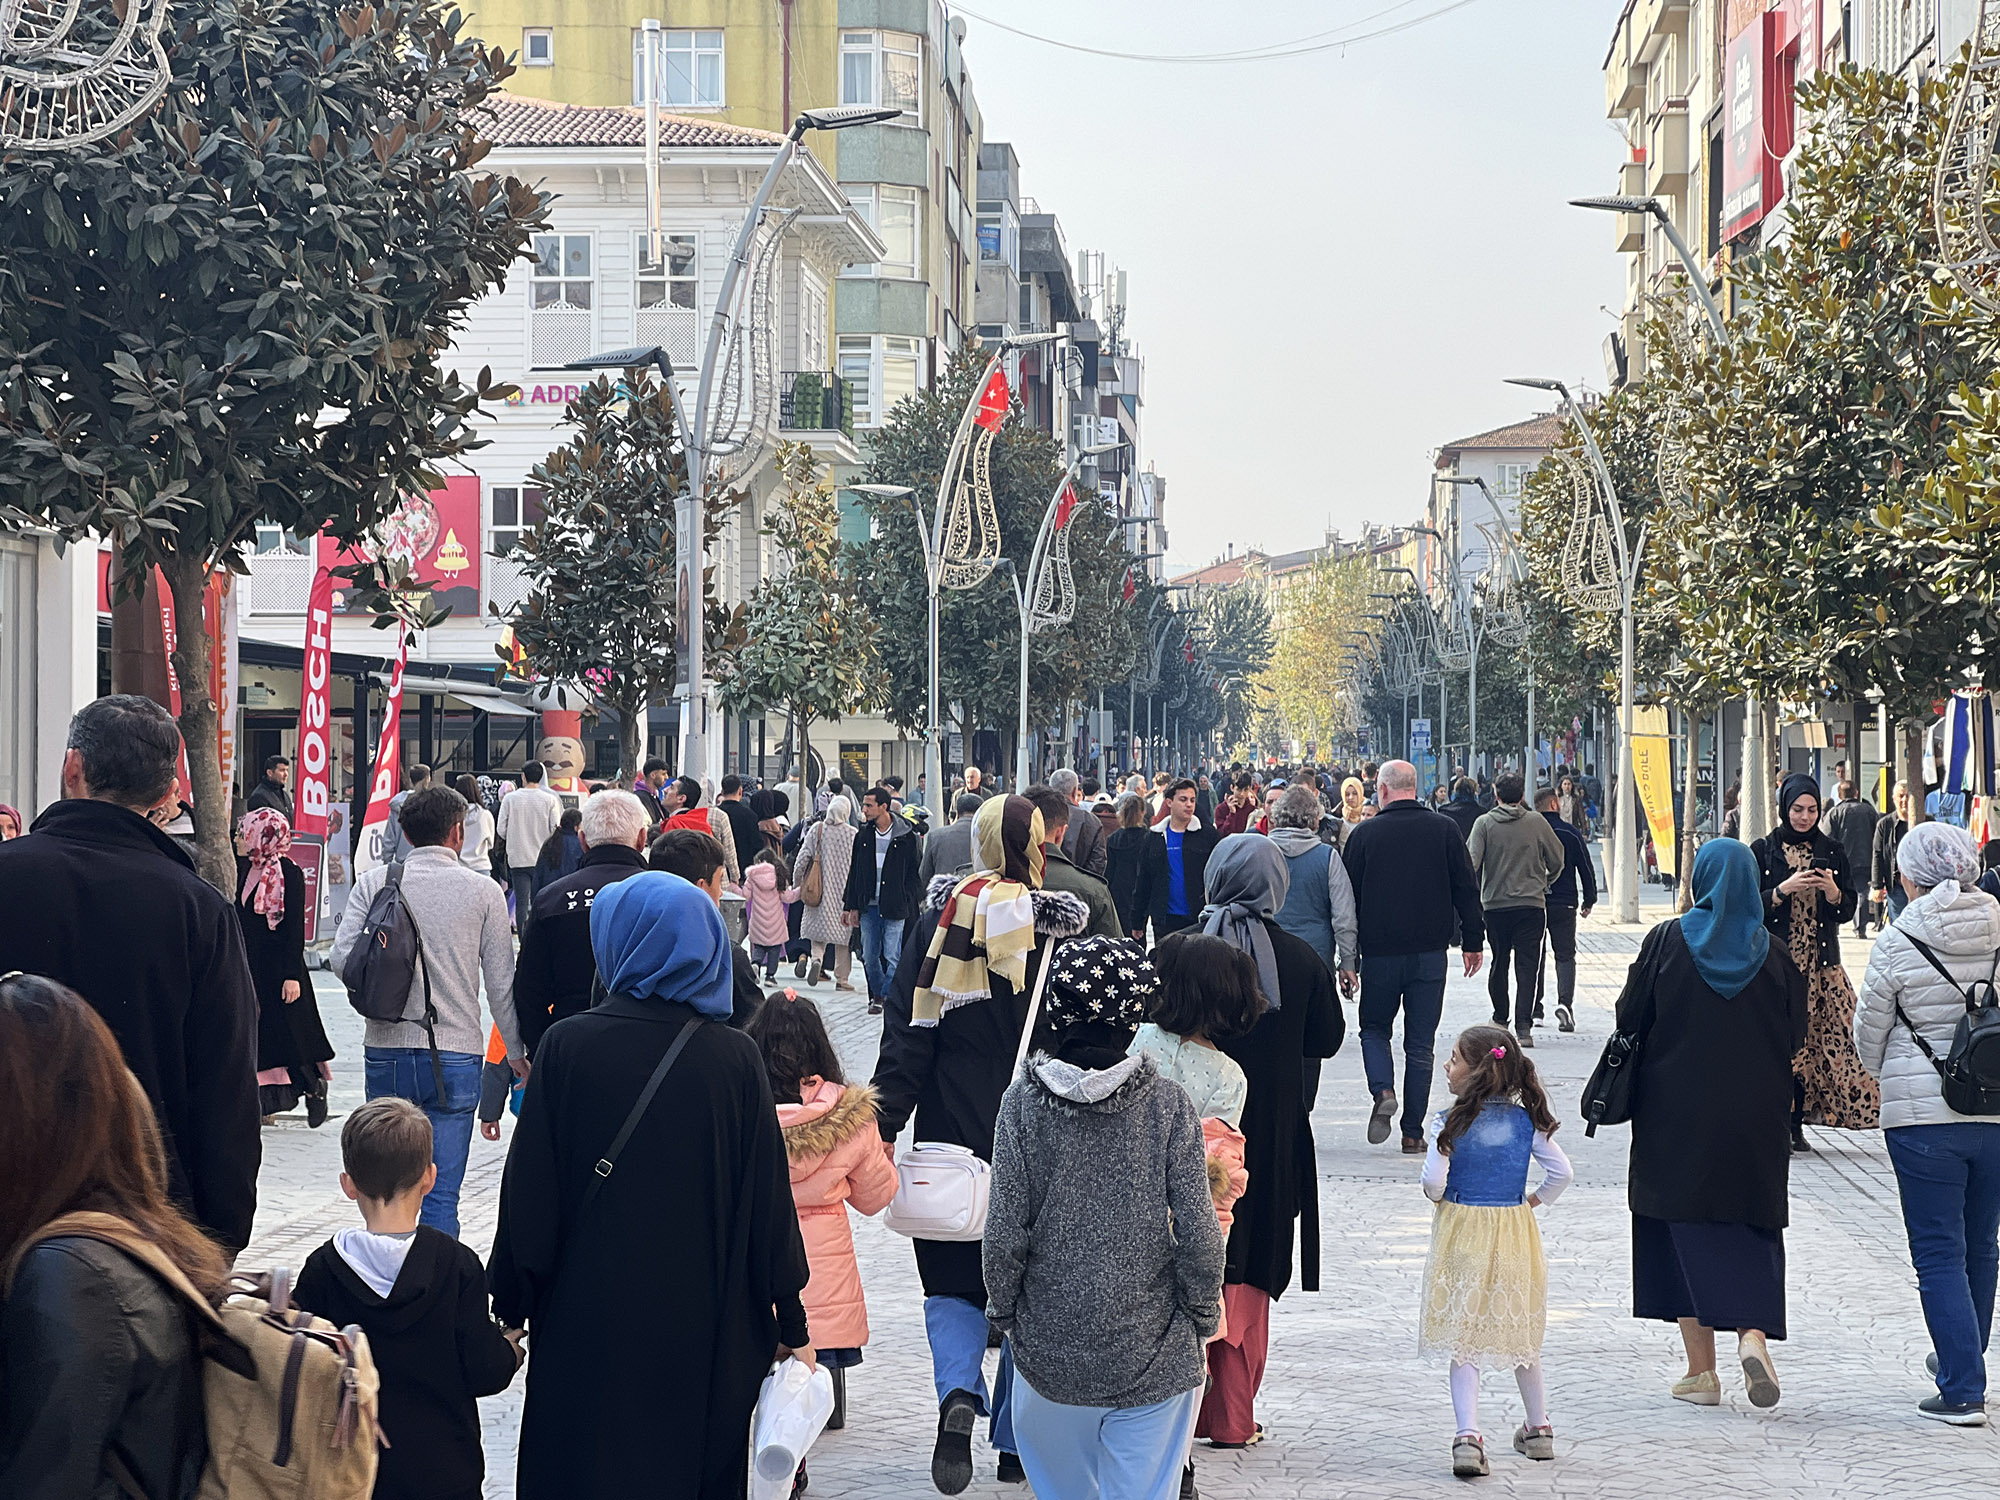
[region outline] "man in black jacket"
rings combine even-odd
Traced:
[[[1397,1010],[1404,1012],[1405,1094],[1402,1117],[1402,1149],[1409,1155],[1426,1151],[1423,1127],[1430,1093],[1435,1033],[1442,1014],[1447,948],[1452,940],[1454,916],[1459,924],[1465,976],[1477,975],[1483,960],[1484,928],[1478,885],[1463,838],[1449,820],[1416,801],[1416,769],[1407,761],[1384,762],[1378,777],[1379,812],[1349,834],[1344,859],[1356,899],[1361,972],[1360,1029],[1365,1071],[1374,1105],[1366,1132],[1371,1145],[1385,1141],[1397,1104],[1391,1043]]]
[[[167,710],[145,698],[117,694],[86,705],[71,722],[61,775],[63,800],[42,812],[27,835],[0,845],[0,972],[19,970],[53,979],[77,991],[103,1017],[158,1115],[167,1158],[169,1191],[202,1226],[233,1252],[250,1240],[261,1154],[256,1062],[257,1002],[232,901],[199,878],[187,853],[151,820],[174,811],[180,734]]]
[[[544,887],[534,900],[532,920],[526,926],[516,967],[514,1001],[522,1039],[530,1055],[553,1022],[591,1007],[597,972],[588,923],[596,893],[648,868],[644,852],[651,819],[642,799],[633,793],[607,789],[591,795],[582,806],[579,838],[584,848],[578,870]]]
[[[1142,943],[1145,939],[1145,923],[1150,919],[1155,942],[1172,932],[1193,925],[1206,903],[1205,871],[1208,858],[1218,840],[1212,828],[1207,827],[1196,817],[1197,786],[1193,780],[1182,778],[1166,787],[1168,817],[1150,831],[1141,859],[1134,905],[1141,922],[1131,935]]]
[[[1879,818],[1874,829],[1870,863],[1874,901],[1882,907],[1882,925],[1886,926],[1893,922],[1907,904],[1908,898],[1901,885],[1897,857],[1898,846],[1909,828],[1912,801],[1907,782],[1897,781],[1893,788],[1894,815]]]
[[[1458,829],[1462,838],[1469,841],[1473,826],[1486,810],[1479,802],[1477,784],[1471,777],[1461,776],[1453,784],[1451,798],[1438,811]]]
[[[1560,796],[1553,788],[1543,787],[1536,793],[1536,806],[1556,833],[1565,853],[1565,868],[1548,891],[1546,899],[1547,943],[1554,953],[1558,990],[1557,1016],[1559,1032],[1574,1032],[1573,1006],[1576,977],[1576,930],[1579,917],[1588,917],[1598,898],[1594,864],[1578,830],[1560,817]],[[1543,967],[1537,962],[1536,1013],[1540,1015],[1543,990]]]
[[[246,812],[269,808],[278,811],[290,822],[293,817],[293,804],[288,788],[290,762],[284,755],[271,755],[265,760],[261,779],[246,798]]]
[[[1871,869],[1874,835],[1880,816],[1870,801],[1860,796],[1856,784],[1843,778],[1836,785],[1837,800],[1824,816],[1822,827],[1827,834],[1844,847],[1852,871]],[[1871,909],[1868,890],[1863,889],[1856,904],[1855,933],[1858,938],[1865,938]]]
[[[863,824],[853,850],[843,894],[843,912],[857,914],[863,948],[864,970],[869,992],[868,1014],[879,1014],[902,949],[905,924],[914,914],[920,894],[921,842],[909,822],[894,816],[892,791],[879,785],[863,793],[861,804]]]

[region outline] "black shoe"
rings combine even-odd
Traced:
[[[969,1485],[973,1475],[971,1452],[971,1435],[979,1416],[977,1399],[968,1392],[956,1390],[948,1395],[941,1408],[931,1467],[933,1484],[941,1494],[960,1495]]]
[[[1795,1124],[1791,1127],[1790,1144],[1791,1151],[1796,1154],[1813,1154],[1815,1149],[1806,1138],[1800,1125]]]
[[[1520,1030],[1516,1035],[1517,1044],[1523,1049],[1532,1049],[1535,1045],[1531,1029]]]
[[[310,1128],[319,1128],[327,1122],[329,1112],[326,1086],[323,1080],[317,1089],[305,1096],[308,1123]]]
[[[1180,1500],[1199,1500],[1193,1463],[1189,1462],[1184,1466],[1181,1477],[1179,1494]]]
[[[1393,1089],[1384,1091],[1377,1096],[1367,1124],[1366,1136],[1370,1144],[1380,1144],[1387,1140],[1391,1125],[1391,1119],[1397,1107],[1397,1099]]]
[[[1401,1148],[1403,1155],[1420,1155],[1427,1154],[1428,1144],[1424,1137],[1420,1135],[1415,1137],[1403,1136]]]
[[[804,958],[800,958],[794,962],[793,970],[795,979],[804,979],[807,973],[808,961]]]
[[[1027,1482],[1024,1468],[1018,1456],[1003,1450],[998,1454],[997,1479],[1002,1484],[1022,1484]]]
[[[1987,1426],[1987,1416],[1984,1402],[1956,1403],[1948,1402],[1940,1395],[1926,1398],[1918,1403],[1918,1411],[1926,1417],[1952,1425],[1972,1427]]]
[[[791,1493],[794,1498],[806,1492],[809,1486],[809,1479],[805,1465],[801,1463],[795,1473],[794,1482]]]
[[[1538,1000],[1534,1007],[1533,1016],[1533,1020],[1538,1022],[1546,1019],[1544,1007],[1543,1003]]]
[[[883,1000],[871,998],[867,1007],[867,1015],[878,1016],[883,1013]]]
[[[1559,1033],[1573,1033],[1576,1029],[1573,1009],[1569,1004],[1559,1003],[1556,1011]]]

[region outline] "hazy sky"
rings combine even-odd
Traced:
[[[1100,249],[1130,273],[1130,328],[1148,364],[1141,453],[1169,477],[1170,567],[1202,565],[1232,543],[1280,551],[1316,544],[1329,521],[1351,535],[1364,521],[1411,521],[1422,508],[1431,453],[1444,442],[1532,415],[1535,394],[1500,384],[1505,375],[1550,375],[1603,387],[1602,343],[1624,291],[1608,217],[1567,207],[1569,197],[1613,191],[1623,145],[1606,120],[1601,67],[1619,0],[1477,0],[1418,28],[1336,51],[1280,61],[1187,67],[1086,57],[1009,35],[967,15],[967,50],[988,138],[1015,144],[1025,193],[1061,218],[1071,250]],[[973,10],[1039,34],[1106,49],[1175,54],[1239,50],[1313,34],[1389,10],[1366,29],[1435,11],[1449,0],[973,0]]]

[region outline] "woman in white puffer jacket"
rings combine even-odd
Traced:
[[[1898,848],[1898,867],[1910,902],[1878,939],[1859,995],[1854,1037],[1862,1064],[1881,1081],[1881,1123],[1897,1178],[1927,1325],[1934,1343],[1938,1394],[1919,1403],[1921,1414],[1957,1425],[1986,1425],[1984,1359],[2000,1266],[2000,1117],[1958,1115],[1943,1101],[1940,1074],[1911,1034],[1914,1027],[1938,1059],[1945,1058],[1967,1004],[1965,991],[1991,980],[2000,961],[2000,902],[1976,888],[1980,864],[1969,834],[1948,824],[1926,823],[1911,829]]]

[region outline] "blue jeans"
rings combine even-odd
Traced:
[[[932,1355],[936,1393],[940,1406],[953,1391],[965,1391],[975,1396],[982,1414],[989,1412],[982,1362],[987,1349],[988,1324],[983,1310],[964,1298],[929,1295],[924,1302],[926,1332]],[[1003,1340],[990,1411],[990,1439],[995,1450],[1017,1453],[1012,1412],[1016,1383],[1010,1345]]]
[[[364,1054],[367,1098],[400,1097],[417,1104],[430,1119],[433,1131],[433,1160],[437,1170],[437,1181],[421,1206],[420,1221],[456,1238],[459,1231],[458,1202],[468,1159],[476,1109],[480,1099],[483,1059],[479,1054],[440,1051],[446,1098],[439,1102],[428,1049],[367,1047]]]
[[[860,913],[859,925],[863,946],[864,969],[869,999],[874,1000],[887,999],[892,978],[901,955],[905,923],[903,919],[886,919],[878,906],[871,904]]]
[[[1883,1133],[1896,1174],[1924,1315],[1938,1358],[1937,1386],[1945,1401],[1960,1404],[1983,1401],[1986,1394],[1985,1352],[1991,1329],[2000,1259],[2000,1123],[1956,1123],[1890,1128]]]
[[[1064,1405],[1039,1396],[1025,1378],[1018,1380],[1015,1396],[1022,1465],[1038,1500],[1177,1500],[1202,1393],[1199,1387],[1162,1401],[1128,1409]]]
[[[1447,952],[1439,950],[1417,954],[1362,956],[1360,974],[1359,1030],[1367,1085],[1372,1098],[1394,1087],[1393,1030],[1399,1008],[1404,1018],[1403,1048],[1405,1065],[1401,1128],[1404,1138],[1421,1139],[1430,1095],[1436,1030],[1441,1020],[1446,977]]]

